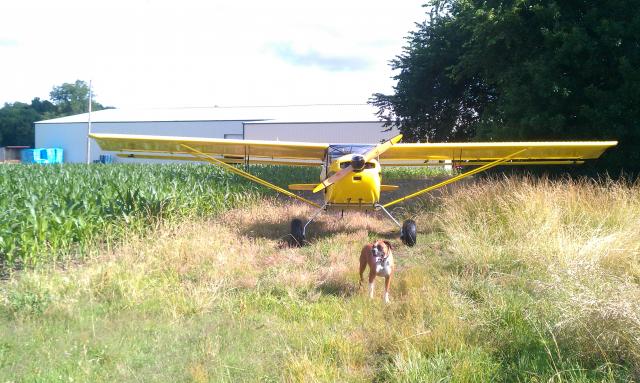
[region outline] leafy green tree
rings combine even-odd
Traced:
[[[56,112],[57,116],[65,116],[89,112],[88,111],[89,93],[90,92],[89,87],[84,81],[76,80],[74,84],[66,83],[54,87],[50,94],[51,101],[56,107]],[[92,100],[92,110],[100,110],[105,109],[102,105]]]
[[[15,145],[22,145],[33,146],[35,142],[34,122],[41,120],[48,119],[86,112],[88,108],[88,101],[89,89],[86,83],[78,80],[73,84],[67,83],[54,87],[50,94],[52,101],[35,98],[29,104],[18,102],[5,104],[0,110],[0,146]],[[92,101],[93,110],[106,109],[101,104]]]
[[[492,90],[473,73],[458,73],[454,70],[465,50],[464,42],[470,39],[469,30],[452,25],[457,21],[452,14],[452,5],[443,3],[433,3],[429,21],[420,24],[418,30],[410,33],[404,52],[391,62],[392,68],[401,72],[393,78],[398,81],[393,95],[375,94],[371,102],[379,108],[379,115],[385,119],[389,125],[398,125],[408,141],[439,141],[466,140],[474,136],[478,117],[492,98]]]
[[[6,104],[0,110],[0,146],[15,145],[23,145],[32,146],[34,143],[34,132],[33,123],[42,117],[31,105],[24,103],[17,102],[12,104]]]
[[[47,100],[42,101],[40,98],[36,97],[31,102],[31,107],[39,114],[45,119],[48,118],[54,118],[57,116],[56,109],[55,105],[51,102]]]
[[[392,95],[375,94],[371,102],[379,107],[379,113],[390,124],[397,124],[409,138],[439,140],[618,139],[621,145],[609,154],[609,168],[613,170],[623,165],[640,167],[640,16],[640,0],[614,0],[605,2],[533,0],[445,0],[431,2],[430,18],[409,35],[407,48],[391,64],[399,72],[395,77],[397,84]]]

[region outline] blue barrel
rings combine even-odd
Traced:
[[[26,149],[21,152],[21,162],[29,164],[52,164],[63,163],[63,148],[37,148],[35,149]]]
[[[107,155],[103,154],[99,156],[99,162],[103,164],[109,164],[113,163],[113,159],[112,155]]]

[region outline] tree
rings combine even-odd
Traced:
[[[432,2],[428,21],[418,26],[418,31],[411,33],[403,53],[392,61],[392,67],[400,71],[395,77],[397,84],[392,95],[374,94],[372,102],[389,124],[396,124],[409,138],[439,140],[618,139],[620,147],[609,154],[611,170],[622,164],[640,164],[640,128],[640,0],[615,0],[606,2],[533,0],[448,0]]]
[[[23,145],[30,146],[34,145],[34,132],[33,123],[40,119],[40,114],[28,104],[17,102],[12,104],[6,104],[0,110],[0,146],[15,145]]]
[[[0,146],[17,145],[33,146],[35,142],[34,125],[36,121],[86,112],[88,108],[88,101],[89,89],[85,82],[77,80],[74,84],[67,83],[54,87],[50,94],[52,102],[35,97],[30,104],[18,102],[5,104],[0,110]],[[93,110],[106,109],[102,105],[96,102],[92,102]]]
[[[404,53],[391,62],[392,69],[400,69],[400,73],[393,78],[398,81],[393,95],[374,94],[372,103],[379,107],[379,115],[385,119],[388,125],[398,125],[407,139],[415,141],[438,141],[465,140],[473,136],[479,116],[492,97],[492,89],[482,82],[476,74],[456,73],[455,66],[464,52],[464,42],[470,39],[469,30],[453,25],[458,22],[452,15],[451,5],[447,4],[433,3],[429,22],[420,23],[418,31],[410,33],[408,46],[404,48]]]
[[[39,97],[35,97],[31,102],[31,107],[39,114],[44,118],[52,118],[56,117],[56,108],[54,104],[48,100],[41,101]]]
[[[64,116],[89,112],[88,111],[89,93],[89,87],[84,81],[76,80],[74,84],[66,83],[59,86],[55,86],[50,93],[50,97],[57,110],[57,116]],[[92,100],[92,110],[100,110],[105,109],[102,105]]]

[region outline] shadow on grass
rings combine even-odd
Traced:
[[[297,203],[292,203],[290,199],[282,196],[274,197],[275,205],[266,205],[263,211],[249,216],[240,214],[235,217],[230,215],[231,220],[228,224],[236,228],[241,236],[254,240],[266,239],[278,242],[277,248],[297,247],[301,246],[290,233],[292,219],[297,218],[305,224],[312,217],[316,210],[305,205]],[[303,245],[307,245],[340,234],[352,234],[366,230],[370,238],[378,238],[388,240],[399,240],[400,230],[382,211],[370,212],[345,211],[344,216],[338,211],[329,211],[321,214],[306,227],[306,238]],[[439,206],[443,193],[447,194],[452,187],[447,187],[395,206],[390,210],[395,219],[401,223],[406,219],[415,219],[417,214],[434,210]],[[401,190],[385,193],[383,201],[390,201],[396,198],[405,196],[414,191],[422,189],[427,185],[442,181],[444,177],[436,177],[432,179],[424,179],[394,180],[394,184],[401,186]],[[301,195],[322,204],[321,198],[317,194],[302,192]],[[431,226],[423,228],[428,230]],[[462,183],[467,183],[473,180],[466,181]]]
[[[306,229],[306,234],[305,245],[307,244],[343,233],[350,234],[354,234],[362,230],[368,230],[369,233],[377,238],[391,240],[399,238],[399,229],[393,230],[386,229],[382,230],[375,230],[365,225],[358,225],[354,226],[337,224],[332,220],[340,220],[340,218],[331,217],[327,217],[320,221],[314,221],[309,224]],[[290,233],[290,222],[275,223],[271,222],[262,222],[258,221],[249,225],[244,231],[246,237],[253,239],[268,239],[282,242],[279,247],[298,246],[298,244]]]

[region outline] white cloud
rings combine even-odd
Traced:
[[[300,0],[248,1],[208,1],[204,0],[172,1],[113,0],[107,1],[63,0],[59,1],[33,0],[0,5],[0,56],[3,60],[0,72],[0,102],[27,101],[36,96],[46,99],[52,87],[61,83],[92,79],[99,103],[116,106],[253,105],[346,102],[365,102],[373,92],[390,92],[393,84],[388,61],[401,52],[405,37],[425,15],[420,1],[408,0],[399,2],[352,0],[314,2]]]

